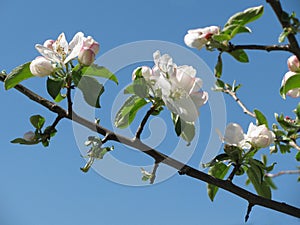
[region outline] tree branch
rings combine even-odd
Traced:
[[[152,176],[150,180],[150,184],[153,184],[155,180],[156,176],[156,172],[159,166],[159,162],[155,162],[154,167],[152,172]]]
[[[261,50],[269,52],[272,51],[286,51],[294,53],[292,49],[291,49],[289,45],[250,45],[233,45],[231,42],[229,46],[229,51],[240,50],[238,49],[249,50]]]
[[[151,115],[155,110],[156,109],[156,105],[152,105],[148,111],[147,112],[143,119],[142,119],[141,123],[138,128],[136,133],[135,138],[140,139],[140,136],[148,120]]]
[[[116,141],[123,144],[137,149],[141,151],[151,157],[157,162],[163,163],[178,170],[180,174],[188,176],[214,185],[218,187],[234,194],[246,200],[253,205],[259,205],[280,212],[296,217],[300,218],[300,209],[296,207],[287,204],[262,197],[254,194],[246,190],[235,185],[229,181],[215,178],[207,174],[180,162],[148,146],[143,143],[138,139],[130,139],[121,135],[119,135],[95,123],[87,120],[81,117],[74,112],[70,115],[62,108],[54,103],[42,97],[31,91],[22,85],[19,84],[15,86],[16,91],[17,90],[28,97],[32,100],[42,105],[51,111],[63,117],[76,122],[104,136],[106,136],[106,140]],[[0,80],[4,81],[5,77],[6,76],[0,75]]]
[[[255,114],[248,110],[247,108],[241,101],[237,96],[235,92],[228,89],[222,89],[222,93],[223,92],[230,95],[237,103],[242,109],[244,113],[254,118],[256,118]]]
[[[283,29],[288,28],[286,29],[291,28],[291,26],[290,21],[288,21],[284,19],[284,15],[286,14],[283,10],[281,4],[279,0],[266,0],[267,3],[269,3],[276,15]],[[299,60],[300,58],[300,50],[299,45],[296,39],[294,34],[290,33],[291,34],[288,34],[287,38],[290,44],[290,50],[296,55]]]

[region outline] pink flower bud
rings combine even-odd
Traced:
[[[298,59],[294,54],[293,56],[289,57],[287,61],[287,63],[288,67],[291,72],[300,72],[300,63]]]
[[[42,77],[50,75],[54,70],[53,66],[51,62],[52,61],[50,61],[43,57],[39,56],[31,62],[30,66],[30,70],[33,75],[38,77]]]
[[[24,140],[29,141],[33,141],[35,138],[35,133],[33,131],[29,131],[25,133],[23,137]]]
[[[83,43],[83,48],[87,48],[92,50],[96,56],[96,54],[98,54],[100,47],[99,43],[94,40],[91,36],[89,36],[86,38],[85,39]]]
[[[201,28],[190,30],[187,31],[189,32],[185,35],[184,40],[185,44],[190,47],[200,49],[208,42],[212,35],[217,34],[219,34],[220,28],[216,26],[208,26],[210,27]]]
[[[50,39],[48,40],[46,40],[43,45],[43,46],[52,50],[53,50],[53,46],[52,45],[56,42],[54,40]]]
[[[82,64],[86,66],[90,66],[95,60],[95,54],[92,49],[86,48],[82,48],[78,56],[78,61]]]

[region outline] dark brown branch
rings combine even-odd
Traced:
[[[156,105],[152,105],[150,109],[147,112],[143,119],[142,119],[141,123],[138,128],[136,133],[135,138],[140,139],[140,136],[148,120],[151,115],[155,110],[156,109]]]
[[[240,165],[233,164],[235,165],[233,165],[234,167],[227,179],[228,181],[232,182],[232,181],[234,177],[236,172],[239,170],[240,166]]]
[[[72,115],[72,110],[73,112],[72,108],[73,102],[72,104],[71,91],[72,90],[71,83],[72,82],[71,78],[68,78],[67,85],[67,94],[66,92],[67,98],[68,109],[67,112],[68,110],[68,115]]]
[[[284,20],[284,15],[285,13],[282,8],[281,4],[279,0],[266,0],[267,3],[269,3],[276,15],[283,29],[287,28],[285,29],[291,28],[291,26],[290,21]],[[291,34],[288,34],[287,38],[290,44],[290,46],[291,52],[292,52],[296,55],[299,60],[300,58],[300,50],[299,45],[296,39],[294,34],[290,33]]]
[[[152,173],[152,177],[150,179],[150,184],[153,184],[155,180],[156,176],[156,172],[159,166],[159,163],[157,162],[155,162],[154,167]]]
[[[245,222],[247,222],[248,221],[251,211],[254,205],[252,203],[248,203],[247,212],[246,211]]]
[[[184,174],[191,177],[214,185],[218,187],[234,194],[246,200],[253,205],[259,205],[280,212],[296,217],[300,218],[300,209],[296,207],[287,204],[262,197],[254,194],[246,190],[235,185],[229,181],[215,178],[207,174],[180,162],[148,146],[143,143],[138,139],[131,139],[117,134],[93,122],[87,120],[81,117],[74,112],[70,115],[63,109],[59,106],[52,102],[36,94],[25,87],[21,85],[16,85],[15,88],[17,90],[28,97],[32,100],[42,105],[51,111],[58,114],[67,119],[72,120],[92,130],[97,132],[102,135],[108,137],[105,139],[116,141],[128,146],[135,148],[152,157],[156,162],[160,162],[165,164],[178,170],[180,174]],[[0,75],[0,80],[4,82],[5,76]]]
[[[229,47],[229,51],[240,50],[238,49],[249,50],[261,50],[269,52],[272,51],[284,51],[293,52],[289,45],[235,45],[231,44],[227,47]]]

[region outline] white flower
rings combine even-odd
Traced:
[[[287,95],[294,98],[300,97],[300,88],[294,88],[296,89],[289,90],[286,95]],[[288,71],[284,76],[282,80],[281,86],[284,86],[287,80],[291,77],[297,74],[297,73],[289,71]]]
[[[54,63],[64,65],[70,61],[78,56],[81,49],[83,45],[84,38],[84,34],[82,32],[78,32],[73,38],[72,40],[69,44],[66,40],[65,35],[64,33],[61,33],[57,39],[51,46],[49,42],[48,43],[44,43],[44,45],[36,44],[35,46],[39,53],[47,59]]]
[[[300,72],[300,63],[298,58],[296,57],[298,56],[292,55],[294,56],[289,57],[287,61],[287,63],[288,67],[291,72]]]
[[[273,132],[269,130],[268,129],[265,125],[261,125],[257,126],[252,123],[250,123],[248,128],[247,135],[247,141],[249,141],[254,147],[263,148],[268,147],[272,142],[273,144],[274,140],[275,136]]]
[[[87,66],[91,65],[94,61],[95,60],[95,56],[99,51],[100,47],[99,43],[94,40],[91,36],[87,36],[89,37],[83,39],[83,44],[80,51],[78,55],[78,61],[82,64],[86,66]]]
[[[235,123],[231,123],[229,124],[228,124],[225,130],[225,134],[223,138],[223,141],[229,145],[231,145],[241,147],[245,147],[245,140],[246,136],[242,128],[239,124]]]
[[[155,96],[161,98],[169,110],[178,115],[184,120],[190,122],[194,122],[199,116],[198,108],[207,102],[208,98],[208,93],[201,90],[202,86],[202,79],[195,77],[196,71],[193,67],[185,65],[183,66],[178,66],[174,63],[172,58],[167,54],[161,55],[159,51],[155,51],[153,55],[155,64],[152,70],[148,67],[140,67],[142,68],[141,72],[143,77],[148,81],[151,86],[150,90],[150,94]],[[133,79],[135,79],[136,71],[140,68],[136,68],[133,73]]]
[[[47,59],[41,56],[39,56],[30,63],[30,70],[31,72],[34,76],[43,77],[50,75],[54,70],[53,64]]]
[[[33,141],[35,138],[35,133],[33,131],[29,131],[25,133],[23,137],[24,140],[29,141]]]
[[[220,30],[220,28],[216,26],[208,26],[210,27],[200,28],[196,29],[188,30],[188,33],[185,35],[184,40],[185,44],[189,47],[193,48],[197,48],[199,50],[208,42],[212,35],[217,34],[219,34]]]

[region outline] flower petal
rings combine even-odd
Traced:
[[[61,58],[59,54],[50,49],[43,46],[44,45],[36,44],[35,47],[39,52],[39,53],[47,59],[53,62],[57,63],[61,63]]]
[[[69,51],[69,55],[67,57],[64,61],[64,65],[65,64],[71,60],[77,57],[78,56],[81,49],[83,45],[84,38],[84,34],[81,32],[77,32],[70,43],[68,51]]]

